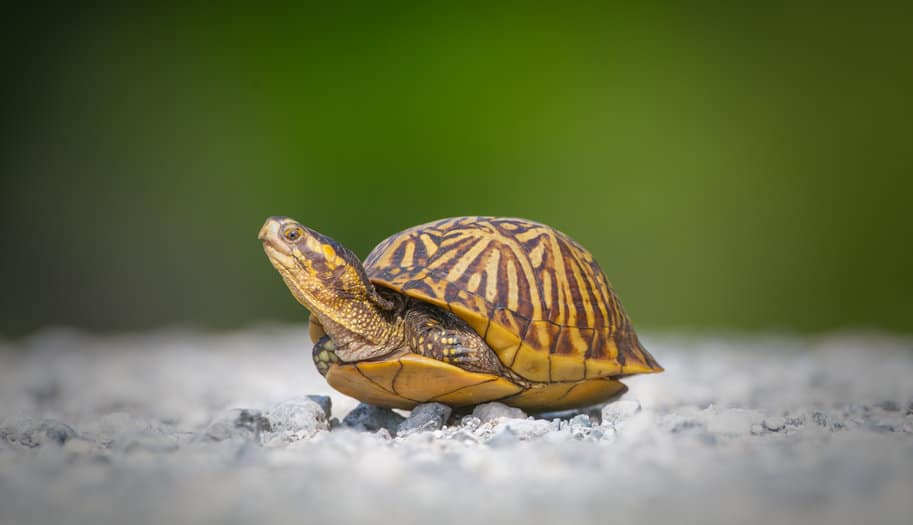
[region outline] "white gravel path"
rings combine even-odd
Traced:
[[[342,419],[357,403],[330,390],[311,364],[304,328],[265,327],[224,335],[175,330],[136,335],[97,337],[66,331],[47,331],[24,341],[0,343],[0,524],[208,523],[586,523],[913,523],[913,341],[874,334],[838,334],[810,339],[786,337],[643,337],[667,373],[628,379],[629,393],[603,411],[561,420],[455,418],[449,427],[391,438],[389,431],[357,431],[327,420],[318,404],[302,396],[313,393],[332,395],[332,417]]]

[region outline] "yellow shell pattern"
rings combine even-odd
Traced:
[[[464,320],[485,339],[504,365],[529,381],[547,383],[579,381],[661,371],[661,367],[640,344],[628,318],[599,266],[588,251],[566,235],[548,226],[523,219],[483,217],[460,217],[436,221],[411,228],[390,237],[379,244],[365,260],[365,270],[373,283],[446,308]]]

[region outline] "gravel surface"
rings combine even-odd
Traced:
[[[183,330],[100,337],[65,331],[47,331],[24,341],[0,343],[0,523],[134,524],[180,522],[225,523],[493,523],[658,522],[699,523],[909,523],[913,512],[913,341],[874,334],[837,334],[818,338],[644,336],[646,345],[668,372],[626,380],[630,390],[622,399],[601,408],[534,418],[499,404],[480,406],[470,413],[453,413],[443,405],[424,406],[413,416],[363,406],[330,390],[311,365],[304,328],[264,327],[220,336]]]

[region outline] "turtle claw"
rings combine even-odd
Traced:
[[[452,365],[459,366],[474,362],[478,358],[478,354],[477,350],[463,344],[463,339],[462,334],[452,330],[447,330],[438,340],[440,346],[434,357],[441,361]]]
[[[441,360],[449,364],[459,366],[469,364],[475,362],[477,353],[474,349],[459,345],[443,350]]]

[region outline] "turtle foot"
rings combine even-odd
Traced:
[[[314,345],[312,353],[315,365],[321,375],[325,377],[331,365],[341,362],[335,351],[335,343],[329,336],[325,335]]]

